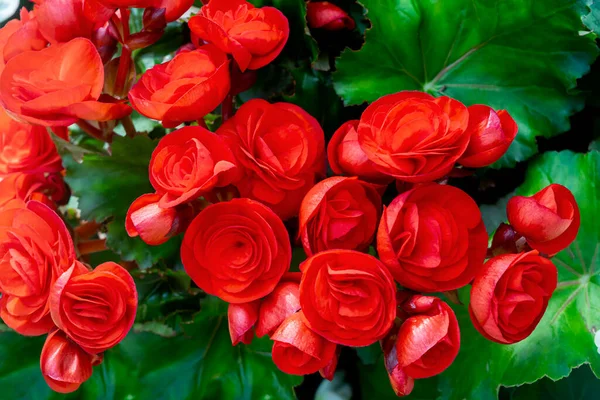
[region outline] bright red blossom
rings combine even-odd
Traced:
[[[129,93],[129,98],[134,109],[147,117],[158,120],[162,120],[165,127],[175,127],[183,122],[200,119],[215,109],[223,100],[230,89],[229,64],[226,55],[213,45],[206,45],[194,51],[177,54],[174,59],[166,63],[157,65],[143,74],[140,80]]]
[[[54,45],[39,51],[30,51],[19,54],[8,62],[0,78],[0,99],[8,111],[24,121],[45,126],[67,126],[81,119],[99,121],[106,121],[122,118],[132,111],[127,105],[116,103],[102,103],[98,101],[104,84],[104,69],[98,52],[88,39],[76,38],[67,43]]]
[[[443,291],[457,289],[469,283],[484,261],[487,250],[487,234],[477,205],[471,197],[459,189],[446,185],[430,184],[417,187],[402,194],[392,201],[388,207],[384,209],[377,235],[377,248],[379,257],[400,284],[411,289],[429,292]]]
[[[300,267],[303,273],[300,288],[300,302],[305,321],[309,328],[334,343],[350,346],[367,346],[384,337],[389,331],[396,316],[396,286],[391,275],[385,266],[373,256],[350,250],[330,250],[318,253],[306,260]]]
[[[55,204],[62,205],[66,203],[70,197],[70,193],[61,174],[57,173],[48,175],[41,173],[30,174],[20,173],[13,173],[4,177],[0,182],[0,209],[12,201],[16,199],[26,202],[30,200],[36,200],[55,208]]]
[[[189,24],[191,31],[201,39],[218,47],[223,51],[232,55],[242,72],[248,69],[258,69],[268,64],[276,58],[284,47],[289,35],[289,26],[287,18],[278,10],[272,7],[255,8],[252,4],[244,0],[213,0],[201,8],[200,13],[190,19]]]
[[[245,303],[259,299],[271,293],[289,267],[291,259],[291,248],[287,231],[281,220],[269,209],[260,203],[247,199],[234,199],[228,202],[219,203],[208,206],[193,220],[185,234],[181,249],[182,261],[186,271],[195,283],[206,292],[231,303]]]
[[[499,255],[488,260],[473,281],[469,310],[472,322],[479,332],[488,339],[500,343],[510,344],[523,340],[531,334],[543,316],[549,300],[557,285],[557,270],[551,261],[539,255],[537,251],[532,251],[527,253]]]
[[[549,255],[553,255],[566,248],[575,240],[580,224],[580,212],[576,201],[572,193],[564,186],[557,184],[552,184],[530,197],[516,196],[511,198],[507,205],[507,214],[509,222],[516,232],[524,236],[531,247]]]
[[[335,174],[349,176],[356,176],[367,182],[382,184],[388,184],[394,179],[379,171],[373,162],[369,159],[360,146],[358,139],[357,128],[360,120],[353,120],[345,123],[338,128],[330,140],[327,147],[327,153],[329,164]]]
[[[375,234],[381,210],[381,197],[372,185],[361,181],[355,178],[331,177],[316,184],[306,195],[301,204],[299,220],[299,236],[306,253],[310,255],[324,250],[337,249],[364,250],[370,245]]]
[[[272,352],[273,361],[278,368],[286,373],[296,375],[304,375],[314,373],[327,366],[336,356],[336,344],[327,340],[311,330],[305,323],[301,310],[285,319],[279,327],[274,333],[271,338],[274,342]]]
[[[98,266],[94,270],[89,272],[75,265],[61,275],[53,286],[50,298],[50,307],[52,318],[56,325],[83,349],[90,354],[98,354],[118,344],[127,334],[133,325],[137,308],[137,292],[134,281],[127,271],[114,262],[107,262]]]
[[[0,291],[3,295],[0,299],[0,316],[7,325],[21,334],[34,336],[49,332],[54,325],[51,318],[48,299],[52,285],[61,274],[73,265],[75,253],[70,235],[62,219],[51,209],[42,203],[31,201],[26,204],[19,200],[8,203],[0,212]]]
[[[237,179],[238,171],[234,157],[229,148],[223,140],[205,128],[195,126],[182,128],[171,133],[162,138],[153,152],[149,168],[149,175],[150,181],[155,190],[162,196],[157,205],[163,208],[170,208],[195,199],[216,187],[226,186]]]
[[[11,118],[0,108],[0,179],[9,174],[17,172],[26,173],[54,173],[63,170],[61,159],[51,138],[45,128],[22,123],[16,121]]]
[[[469,113],[466,107],[460,102],[447,97],[435,98],[427,93],[406,91],[385,96],[373,102],[362,114],[358,128],[358,141],[362,149],[379,171],[403,181],[414,182],[428,182],[441,178],[450,172],[469,144],[469,136],[465,134],[469,118]]]
[[[20,20],[15,19],[8,21],[6,25],[0,29],[0,75],[10,59],[23,52],[32,50],[37,51],[46,47],[48,43],[41,33],[39,29],[38,21],[35,17],[34,12],[27,11],[23,6],[20,13]]]
[[[217,134],[225,138],[233,151],[245,176],[236,184],[242,197],[248,197],[266,204],[285,220],[297,215],[303,197],[314,184],[317,178],[324,175],[325,170],[324,159],[324,133],[317,121],[306,112],[296,105],[285,103],[269,104],[266,100],[254,99],[242,105],[235,115],[220,127]]]

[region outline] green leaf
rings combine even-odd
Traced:
[[[551,136],[569,130],[569,116],[583,107],[583,97],[573,93],[577,79],[585,74],[598,53],[593,34],[578,34],[584,28],[580,17],[590,11],[585,5],[589,0],[554,0],[536,1],[508,0],[500,1],[478,0],[362,0],[362,4],[367,8],[372,27],[366,34],[366,43],[360,51],[346,50],[337,63],[337,71],[334,75],[334,87],[348,105],[372,101],[384,95],[404,90],[424,90],[437,96],[446,95],[457,99],[468,105],[482,103],[497,109],[507,109],[519,125],[519,134],[508,152],[496,165],[504,167],[529,158],[537,152],[535,136]]]
[[[152,152],[157,143],[144,136],[138,136],[132,139],[116,135],[112,144],[112,155],[86,154],[80,164],[69,158],[63,159],[67,172],[66,180],[75,196],[79,197],[79,207],[82,219],[89,220],[104,221],[110,218],[107,235],[107,246],[120,255],[125,260],[136,260],[141,267],[149,267],[161,260],[173,262],[178,259],[180,238],[174,238],[160,246],[148,246],[140,238],[130,238],[125,231],[124,223],[127,210],[132,202],[140,195],[154,192],[148,178],[148,167]]]
[[[441,399],[497,399],[499,385],[514,386],[533,382],[545,376],[555,380],[567,376],[573,368],[588,362],[597,376],[600,372],[600,355],[594,342],[594,336],[600,327],[597,317],[600,312],[600,230],[597,223],[600,218],[600,203],[598,197],[600,182],[600,153],[579,154],[564,151],[545,153],[530,165],[524,184],[517,190],[517,194],[531,195],[552,183],[559,183],[569,188],[577,199],[582,217],[580,231],[573,244],[552,259],[559,271],[559,284],[539,325],[530,337],[514,345],[502,345],[486,340],[472,326],[466,306],[454,306],[461,329],[461,348],[457,359],[440,377],[440,387]],[[468,287],[460,291],[463,303],[468,304]]]
[[[511,396],[511,400],[592,400],[597,399],[600,392],[600,380],[596,378],[588,366],[583,366],[573,370],[568,377],[555,382],[550,379],[545,378],[531,385],[525,385],[515,389]]]
[[[140,384],[140,391],[136,396],[141,399],[260,399],[294,399],[293,387],[301,382],[302,378],[285,374],[279,371],[272,362],[270,353],[272,345],[268,338],[256,339],[250,346],[240,345],[232,348],[227,326],[226,304],[215,298],[211,298],[207,300],[207,309],[200,312],[194,322],[185,328],[185,334],[174,338],[165,338],[148,333],[141,333],[128,336],[122,345],[129,356],[139,367],[139,374],[137,378]]]
[[[92,377],[75,393],[69,396],[55,394],[46,386],[39,369],[39,356],[44,339],[22,337],[13,332],[0,332],[0,383],[2,387],[2,398],[13,400],[70,399],[92,400],[105,399],[203,400],[238,400],[295,399],[293,387],[302,383],[302,377],[288,375],[278,370],[272,361],[270,352],[272,343],[268,338],[255,339],[250,346],[240,345],[232,348],[227,325],[227,304],[215,298],[205,300],[205,308],[185,328],[184,333],[174,337],[154,334],[152,329],[133,330],[118,347],[106,351],[104,363],[94,368]]]
[[[341,100],[333,89],[330,76],[322,72],[314,70],[308,66],[298,67],[291,71],[295,84],[294,94],[291,96],[284,96],[284,100],[295,104],[301,107],[310,114],[315,117],[328,136],[331,136],[336,129],[341,125],[340,114],[343,105]]]

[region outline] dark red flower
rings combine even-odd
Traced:
[[[441,178],[449,173],[468,146],[469,136],[465,132],[468,125],[469,114],[467,108],[460,102],[447,97],[435,98],[427,93],[406,91],[382,97],[371,104],[362,114],[358,128],[358,141],[363,151],[381,172],[401,180],[411,182],[428,182]]]
[[[217,296],[230,303],[245,303],[259,299],[272,292],[290,266],[291,256],[291,247],[287,231],[281,219],[268,208],[257,202],[243,198],[215,204],[208,206],[192,221],[185,234],[181,249],[181,257],[185,270],[199,287],[209,294]]]
[[[553,255],[566,248],[575,240],[580,224],[580,212],[576,201],[572,193],[564,186],[557,184],[552,184],[530,197],[518,196],[512,197],[507,204],[507,213],[509,222],[516,232],[525,237],[530,247],[547,254]]]
[[[157,65],[143,74],[140,80],[129,92],[129,98],[133,108],[140,113],[151,119],[162,120],[164,127],[174,127],[179,125],[183,122],[201,119],[216,108],[223,100],[230,90],[229,62],[225,54],[213,45],[205,45],[196,50],[181,53],[166,63]]]
[[[188,24],[192,32],[201,39],[218,47],[223,51],[232,55],[242,72],[248,69],[258,69],[270,63],[279,55],[286,43],[289,35],[289,26],[287,18],[278,10],[272,7],[255,8],[252,4],[244,0],[221,0],[210,2],[202,7],[199,14],[191,18]]]
[[[351,30],[355,28],[355,21],[343,10],[334,4],[327,1],[310,1],[307,5],[307,19],[308,25],[312,28],[321,28],[327,30],[335,31],[336,30],[347,29]]]
[[[350,250],[329,250],[315,254],[301,265],[302,277],[300,288],[300,302],[305,321],[309,328],[334,343],[350,346],[367,346],[384,337],[390,329],[396,316],[396,286],[391,275],[385,266],[373,256]]]
[[[317,178],[325,174],[324,145],[324,133],[316,120],[298,106],[287,103],[269,104],[266,100],[254,99],[242,105],[235,115],[221,126],[216,133],[226,139],[246,176],[236,183],[242,197],[248,197],[266,204],[285,220],[297,215],[303,197],[314,184]]]
[[[474,105],[468,107],[469,115],[469,122],[466,133],[470,138],[469,144],[466,150],[458,161],[462,166],[473,168],[480,168],[491,164],[500,159],[508,149],[515,138],[518,130],[517,124],[505,109],[497,112],[485,105]]]
[[[476,276],[472,286],[469,310],[472,322],[479,332],[488,339],[500,343],[509,344],[519,342],[531,334],[543,316],[549,301],[557,285],[557,270],[551,261],[541,256],[535,250],[527,253],[507,254],[494,257],[488,260]]]
[[[411,289],[428,292],[445,291],[459,288],[471,282],[476,272],[482,265],[486,255],[488,238],[478,206],[470,196],[458,188],[446,185],[430,184],[416,187],[398,196],[383,212],[377,235],[377,248],[379,257],[400,284]]]
[[[299,235],[307,256],[325,250],[336,249],[363,250],[369,247],[375,235],[381,211],[381,197],[372,185],[361,181],[355,178],[331,177],[318,183],[306,194],[301,205],[299,219]]]

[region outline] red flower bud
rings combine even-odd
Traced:
[[[248,69],[258,69],[270,63],[279,55],[286,43],[289,35],[289,26],[287,18],[277,9],[273,7],[256,8],[246,0],[222,0],[213,1],[202,7],[199,14],[191,18],[188,24],[193,34],[207,42],[212,43],[225,52],[232,55],[242,72]]]
[[[494,234],[492,242],[492,245],[490,249],[493,256],[504,254],[514,254],[518,252],[516,241],[521,237],[514,230],[509,224],[501,223]]]
[[[299,282],[281,282],[274,290],[261,301],[260,306],[258,321],[256,328],[256,335],[261,338],[265,335],[271,335],[281,324],[286,318],[300,310],[299,295]]]
[[[17,117],[30,123],[46,126],[68,126],[80,119],[99,121],[106,121],[123,118],[132,111],[127,105],[115,103],[102,103],[98,101],[104,84],[104,72],[101,58],[94,46],[88,39],[76,38],[65,44],[57,44],[36,52],[27,52],[17,55],[8,62],[0,78],[0,98],[6,109]],[[54,82],[50,86],[47,82]]]
[[[149,179],[157,193],[163,195],[157,204],[163,208],[170,208],[193,200],[217,187],[226,186],[238,178],[238,171],[234,157],[224,140],[213,133],[204,128],[196,126],[182,128],[171,133],[162,138],[153,152],[149,168]]]
[[[469,115],[469,123],[465,134],[470,137],[469,145],[466,150],[458,161],[462,166],[473,168],[480,168],[491,164],[500,159],[507,150],[515,138],[519,127],[506,110],[500,110],[497,112],[485,105],[474,105],[468,107]]]
[[[179,219],[175,208],[162,208],[158,203],[162,195],[158,194],[144,194],[135,200],[131,205],[127,213],[125,224],[127,233],[131,237],[139,236],[146,243],[150,245],[160,245],[179,232]]]
[[[367,182],[382,184],[389,184],[393,179],[378,170],[375,165],[367,156],[359,145],[357,131],[359,120],[352,120],[345,123],[337,129],[329,142],[327,149],[327,153],[329,164],[335,174],[349,176],[356,176]]]
[[[441,373],[453,362],[460,348],[460,335],[458,323],[455,315],[451,308],[443,301],[435,297],[416,295],[411,296],[404,292],[399,292],[399,300],[398,315],[401,320],[401,325],[393,329],[389,336],[382,341],[385,363],[393,389],[400,396],[409,395],[414,385],[414,379],[421,379],[430,377]]]
[[[377,248],[380,259],[390,270],[395,279],[405,287],[420,291],[433,292],[457,289],[471,282],[476,272],[482,265],[486,255],[488,238],[478,206],[472,198],[460,189],[448,185],[428,184],[419,186],[396,197],[383,213],[377,236]]]
[[[61,275],[53,286],[49,303],[52,319],[59,329],[63,331],[84,350],[91,354],[97,354],[115,346],[125,337],[133,325],[137,309],[137,291],[133,279],[125,269],[113,262],[107,262],[97,266],[92,272],[75,265]]]
[[[260,203],[244,198],[211,205],[205,208],[191,223],[185,234],[181,249],[181,257],[185,270],[195,283],[208,294],[215,295],[228,302],[238,304],[257,300],[272,292],[284,274],[289,269],[291,258],[291,249],[288,233],[281,219],[268,208]]]
[[[260,304],[259,300],[247,303],[235,304],[229,304],[228,309],[228,321],[230,336],[234,346],[241,342],[245,344],[250,344],[254,336],[253,328],[258,318],[258,312]]]
[[[314,373],[327,366],[335,355],[337,346],[314,332],[306,326],[301,310],[286,319],[275,332],[271,338],[274,342],[272,352],[273,361],[278,368],[286,373],[296,375],[304,375]]]
[[[194,51],[180,53],[167,63],[157,65],[144,73],[138,82],[129,93],[129,99],[134,109],[149,118],[158,120],[162,120],[163,126],[172,128],[184,122],[200,119],[215,109],[223,100],[230,90],[229,64],[226,55],[213,45],[206,45]]]
[[[530,197],[516,196],[510,199],[507,205],[507,213],[509,222],[515,230],[526,238],[528,244],[532,248],[549,255],[553,255],[566,248],[575,240],[580,224],[580,212],[576,201],[572,193],[564,186],[557,184],[552,184]]]
[[[350,250],[329,250],[315,254],[300,265],[303,273],[300,288],[300,302],[305,321],[310,328],[332,342],[349,346],[367,346],[384,337],[390,329],[396,316],[396,286],[388,269],[378,260],[370,255]]]
[[[374,237],[381,210],[381,197],[372,185],[354,178],[336,177],[330,177],[316,184],[305,196],[300,207],[299,226],[299,235],[305,251],[308,256],[325,250],[336,249],[345,249],[361,251],[369,247]]]
[[[307,19],[308,25],[312,28],[321,28],[327,30],[335,31],[336,30],[347,29],[351,30],[355,28],[355,21],[343,10],[337,6],[327,1],[318,2],[312,1],[307,4]]]
[[[540,256],[536,250],[526,253],[501,255],[490,259],[484,265],[475,278],[471,291],[469,310],[472,322],[479,332],[488,339],[500,343],[515,343],[524,339],[530,335],[541,319],[546,309],[550,298],[557,285],[557,270],[551,261]]]
[[[41,353],[40,360],[40,365],[42,374],[46,382],[51,389],[60,393],[68,393],[73,392],[79,388],[79,386],[90,378],[92,374],[92,366],[101,363],[101,358],[87,353],[78,345],[67,337],[67,336],[62,330],[55,330],[48,335]]]

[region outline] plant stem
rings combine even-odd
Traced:
[[[126,117],[120,120],[120,121],[124,128],[128,137],[132,138],[138,135],[138,133],[132,121],[131,116],[126,116]]]
[[[94,221],[88,221],[81,224],[74,229],[75,234],[81,239],[87,239],[94,235],[103,224],[98,223]]]
[[[131,65],[131,57],[132,53],[127,44],[130,34],[129,24],[130,12],[128,8],[120,8],[122,27],[122,48],[121,55],[119,59],[119,64],[115,81],[115,91],[119,94],[122,99],[126,94],[124,89]]]
[[[107,250],[106,243],[106,239],[95,239],[97,240],[82,241],[78,243],[77,247],[80,255],[85,255],[99,252]]]
[[[222,104],[221,103],[222,113],[222,122],[226,121],[233,116],[233,108],[234,110],[233,104],[234,98],[232,94],[228,93],[225,98]]]
[[[110,142],[112,138],[106,138],[101,130],[95,127],[88,122],[80,119],[76,124],[86,133],[96,139],[100,140],[104,142]]]

